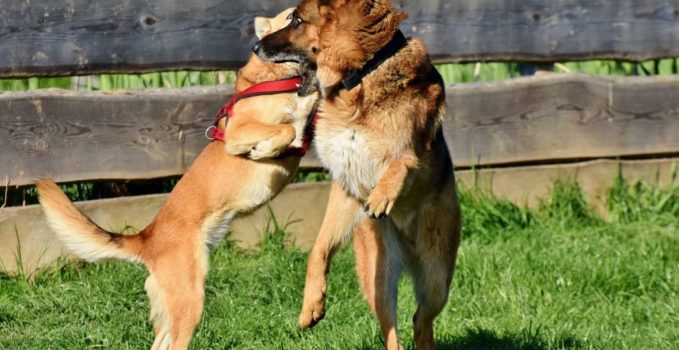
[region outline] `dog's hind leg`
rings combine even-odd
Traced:
[[[330,193],[328,203],[322,224],[308,259],[303,305],[299,317],[299,326],[303,329],[312,327],[324,317],[325,297],[327,286],[327,280],[326,276],[329,269],[331,259],[336,250],[351,232],[361,214],[359,202],[348,194],[337,184],[333,181]]]
[[[145,286],[151,302],[151,317],[156,334],[152,350],[179,350],[188,349],[194,331],[199,322],[203,310],[204,296],[204,285],[206,269],[202,261],[207,261],[207,251],[203,259],[187,259],[177,255],[155,262]]]
[[[150,320],[153,324],[155,334],[155,338],[151,350],[162,350],[169,349],[170,335],[170,320],[166,309],[165,292],[160,286],[156,277],[152,272],[147,278],[145,284],[145,289],[149,298],[150,304]]]
[[[397,231],[391,222],[372,219],[365,219],[354,231],[353,245],[356,256],[356,265],[358,278],[366,300],[379,321],[387,350],[403,349],[398,341],[397,320],[397,297],[398,281],[403,267],[403,257],[400,245],[395,236]]]
[[[413,318],[415,343],[418,350],[435,349],[435,342],[433,332],[433,321],[443,309],[447,301],[454,271],[457,252],[460,240],[460,214],[456,202],[434,204],[436,210],[422,210],[417,234],[414,262],[410,267],[414,281],[415,293],[418,305],[416,312]]]

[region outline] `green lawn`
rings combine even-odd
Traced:
[[[576,187],[556,184],[552,200],[535,212],[468,190],[462,193],[465,228],[450,300],[436,324],[436,337],[441,349],[679,349],[679,184],[662,191],[641,185],[630,187],[620,183],[612,192],[612,222],[605,222],[591,215]],[[382,349],[378,328],[361,297],[355,277],[352,250],[346,249],[336,257],[331,273],[327,316],[313,331],[298,331],[295,324],[303,287],[306,253],[283,249],[281,232],[275,234],[264,244],[261,253],[248,254],[223,244],[213,252],[208,282],[206,310],[192,345],[194,349]],[[99,264],[71,264],[38,275],[30,284],[20,277],[0,276],[0,349],[148,349],[153,338],[143,284],[146,273],[141,266],[115,262]],[[407,348],[413,348],[411,318],[415,308],[410,280],[403,278],[400,290],[399,319],[402,341]]]

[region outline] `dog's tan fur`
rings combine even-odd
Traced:
[[[296,157],[255,161],[228,154],[220,142],[211,142],[200,154],[172,191],[165,204],[152,222],[137,235],[125,236],[105,231],[90,220],[72,204],[56,184],[48,180],[37,181],[40,201],[49,223],[62,241],[76,254],[91,261],[109,258],[124,259],[144,263],[150,272],[145,284],[151,306],[151,316],[156,335],[152,349],[187,349],[202,312],[204,295],[204,283],[208,268],[208,248],[221,239],[231,218],[236,214],[250,211],[268,201],[286,185],[298,168],[300,159]],[[295,92],[254,97],[239,101],[235,106],[233,116],[226,125],[226,150],[232,154],[248,154],[255,158],[274,157],[291,144],[298,146],[307,120],[318,98],[317,93],[299,98]],[[245,67],[240,70],[235,91],[241,91],[256,83],[290,77],[299,74],[296,64],[275,64],[262,61],[253,55]],[[257,22],[258,34],[263,35],[286,25],[289,10],[272,19],[259,18]]]
[[[361,84],[348,92],[339,83],[350,71],[360,69],[379,49],[387,44],[406,15],[396,10],[388,0],[304,0],[298,5],[290,26],[263,39],[257,50],[259,56],[271,60],[309,60],[317,64],[317,78],[324,95],[317,124],[316,145],[321,161],[330,171],[334,181],[325,218],[309,258],[303,305],[299,320],[301,328],[311,327],[323,317],[327,273],[332,255],[337,247],[353,229],[358,275],[365,297],[380,323],[387,349],[399,349],[396,322],[396,301],[398,280],[402,270],[406,269],[413,276],[418,307],[413,319],[417,349],[434,349],[433,322],[447,301],[459,244],[461,222],[451,159],[440,127],[445,114],[445,95],[442,79],[432,66],[424,43],[416,38],[362,79]]]

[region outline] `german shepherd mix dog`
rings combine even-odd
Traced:
[[[308,118],[319,98],[319,93],[312,92],[303,98],[294,92],[259,96],[241,100],[234,106],[232,117],[226,125],[226,153],[223,144],[216,142],[209,143],[174,188],[167,201],[153,221],[137,235],[125,236],[105,231],[94,223],[75,207],[55,184],[48,180],[37,181],[41,204],[50,225],[67,247],[81,257],[90,261],[112,258],[144,263],[150,272],[145,284],[151,305],[151,317],[156,335],[152,349],[186,350],[201,316],[204,297],[204,283],[208,268],[208,249],[221,239],[233,215],[250,211],[271,199],[287,184],[298,167],[301,158],[294,156],[256,161],[228,154],[248,154],[253,158],[275,157],[289,145],[298,146]],[[300,74],[298,64],[276,64],[262,61],[254,55],[239,72],[235,91],[241,91],[256,83],[293,77]],[[258,35],[268,34],[287,25],[292,8],[272,19],[258,18],[255,22]]]
[[[255,51],[263,60],[309,62],[317,64],[316,76],[323,95],[316,127],[316,147],[322,163],[329,169],[334,181],[324,221],[309,258],[303,305],[299,319],[301,328],[311,327],[323,317],[327,274],[331,257],[338,246],[353,229],[358,275],[366,299],[379,320],[387,349],[399,349],[396,320],[397,287],[400,274],[405,269],[413,276],[418,306],[413,321],[417,349],[434,349],[433,321],[447,303],[460,237],[461,220],[451,159],[441,128],[445,113],[445,94],[442,79],[431,63],[424,43],[416,37],[407,41],[397,27],[407,15],[396,10],[388,0],[303,0],[294,12],[289,26],[262,39],[255,47]]]

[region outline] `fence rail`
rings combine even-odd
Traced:
[[[457,168],[549,162],[604,157],[665,155],[679,154],[679,76],[632,78],[607,78],[573,74],[546,74],[540,76],[493,83],[448,85],[447,90],[448,113],[444,131]],[[208,141],[203,136],[205,128],[211,123],[213,115],[232,93],[231,87],[215,87],[131,91],[108,93],[76,92],[56,90],[0,94],[0,144],[6,152],[0,153],[0,179],[7,177],[12,185],[31,185],[37,177],[49,176],[58,181],[117,179],[141,179],[182,174]],[[317,168],[322,165],[312,154],[303,160],[302,166]]]
[[[103,73],[193,69],[201,70],[238,68],[247,59],[253,40],[252,18],[256,15],[272,15],[286,7],[295,6],[297,0],[197,0],[188,2],[176,0],[119,1],[115,0],[68,0],[56,2],[47,0],[16,0],[4,2],[0,14],[0,77],[74,75]],[[440,62],[481,61],[522,61],[549,62],[594,59],[637,61],[679,56],[679,0],[650,0],[640,1],[618,0],[597,1],[587,0],[487,0],[465,1],[433,0],[400,0],[395,4],[410,14],[401,27],[407,35],[420,37],[426,41],[434,60]]]

